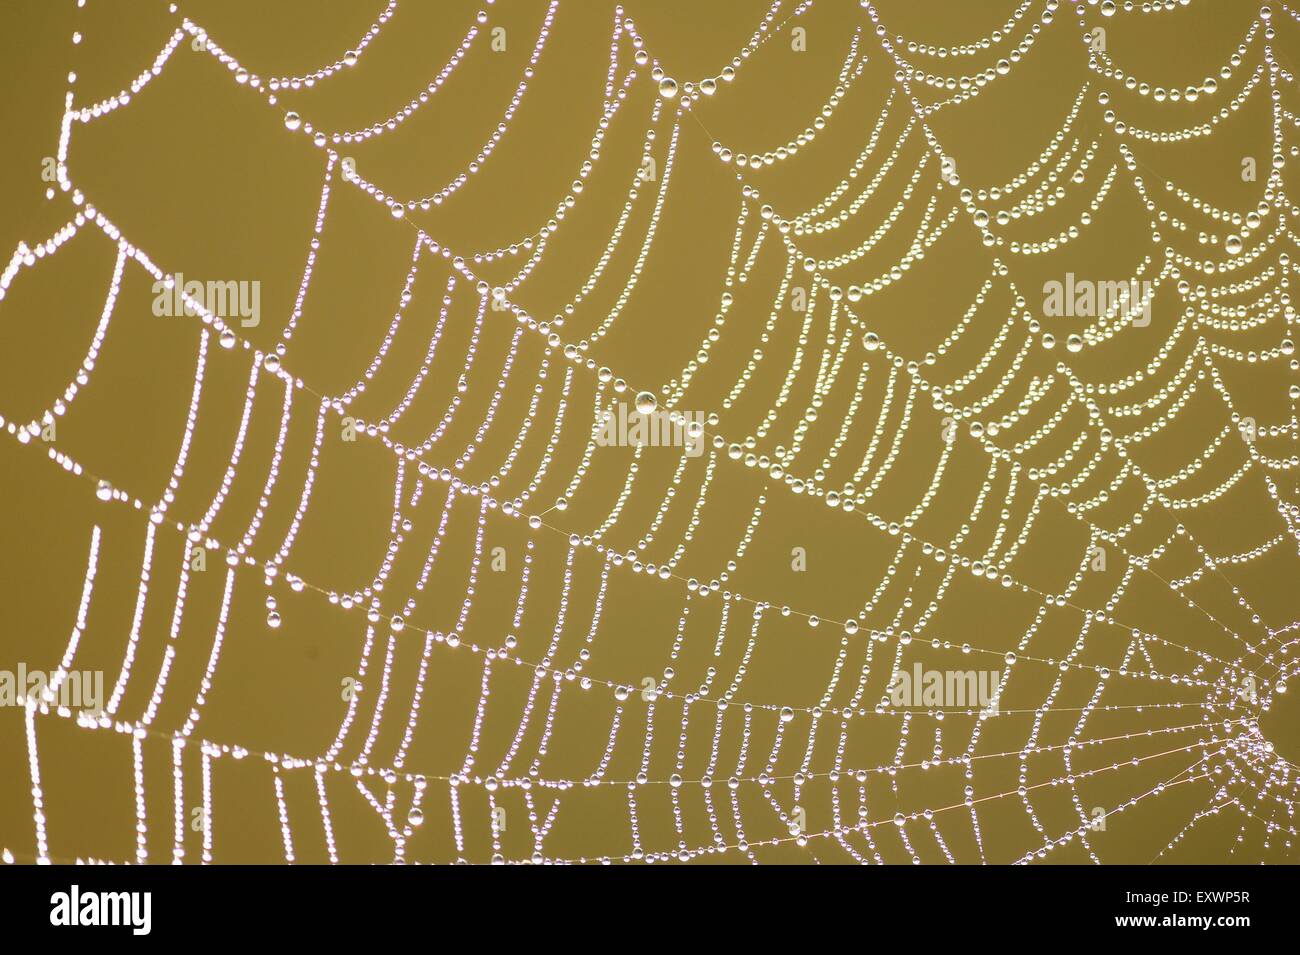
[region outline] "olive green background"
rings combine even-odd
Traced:
[[[195,278],[261,281],[261,325],[240,331],[258,349],[273,348],[294,304],[320,193],[326,155],[188,39],[130,106],[72,131],[68,168],[75,185],[163,269]],[[808,52],[792,51],[784,28],[680,125],[672,178],[647,266],[620,319],[590,354],[636,388],[657,391],[694,358],[716,315],[742,199],[736,173],[709,150],[714,139],[744,153],[776,147],[806,127],[831,91],[856,26],[869,62],[818,139],[789,162],[744,176],[784,215],[811,206],[848,172],[895,85],[894,70],[859,5],[820,1],[803,17]],[[445,205],[398,220],[336,176],[312,284],[284,365],[316,394],[337,394],[360,378],[390,324],[419,228],[458,254],[496,250],[536,233],[577,176],[601,109],[615,6],[586,0],[562,4],[527,95],[490,161]],[[1204,221],[1163,189],[1166,178],[1222,209],[1248,211],[1261,199],[1273,142],[1266,84],[1210,137],[1179,144],[1131,143],[1151,195],[1193,225],[1153,244],[1148,216],[1122,164],[1109,197],[1081,238],[1046,256],[985,249],[965,212],[902,280],[854,309],[900,356],[921,359],[949,335],[999,257],[1034,311],[1044,282],[1067,273],[1117,281],[1166,244],[1198,257],[1218,256],[1195,241]],[[116,677],[131,625],[146,518],[94,500],[93,483],[61,472],[38,447],[0,443],[0,667],[54,668],[74,623],[92,524],[103,530],[99,573],[77,664]],[[6,149],[0,150],[0,254],[43,240],[75,214],[68,195],[46,200],[41,161],[56,151],[69,69],[77,105],[113,95],[144,70],[180,20],[162,2],[7,0],[0,47]],[[219,667],[196,734],[219,743],[312,758],[327,749],[346,710],[338,689],[360,660],[365,616],[274,583],[282,627],[266,628],[262,573],[241,568]],[[709,581],[724,571],[760,495],[764,516],[729,588],[836,621],[858,614],[893,561],[900,540],[723,456],[678,574]],[[1026,812],[1017,758],[982,759],[970,780],[953,765],[868,778],[869,820],[927,809],[957,862],[1010,862],[1078,824],[1076,805],[1114,807],[1174,776],[1191,758],[1179,753],[1087,776],[1086,771],[1193,742],[1185,733],[1112,742],[1074,753],[1075,782],[1032,790]],[[200,324],[151,315],[152,279],[130,263],[94,378],[58,425],[58,444],[95,475],[152,502],[166,489],[189,403]],[[1055,209],[1004,231],[1032,242],[1069,227],[1120,154],[1094,94],[1113,85],[1089,72],[1074,9],[1064,4],[1024,61],[973,100],[930,117],[965,186],[1003,184],[1032,162],[1055,134],[1084,82],[1093,83],[1071,136],[1102,141],[1088,179]],[[496,127],[529,56],[547,5],[502,0],[488,22],[508,29],[504,54],[478,43],[442,90],[394,132],[341,148],[364,177],[399,197],[427,195],[461,172]],[[0,416],[24,423],[50,404],[74,373],[100,316],[116,249],[90,226],[52,259],[21,273],[0,307]],[[482,546],[507,549],[507,573],[479,572],[465,641],[496,648],[514,631],[520,660],[541,661],[556,630],[569,532],[590,533],[618,497],[632,451],[600,448],[576,497],[539,532],[489,511]],[[584,675],[636,687],[674,667],[673,690],[689,692],[714,665],[724,687],[746,655],[753,607],[737,603],[716,658],[721,599],[691,599],[680,655],[670,660],[687,590],[614,568]],[[318,587],[350,593],[372,580],[390,538],[395,458],[375,439],[344,443],[331,412],[310,507],[286,566]],[[136,858],[130,737],[37,717],[52,858]],[[1238,596],[1276,628],[1296,618],[1296,551],[1291,540],[1194,587],[1195,608],[1140,570],[1112,613],[1125,624],[1232,660],[1260,636]],[[355,129],[388,115],[432,79],[472,21],[476,5],[406,0],[354,69],[280,98],[321,129]],[[718,433],[743,441],[776,401],[804,316],[784,314],[769,342],[759,342],[786,259],[770,236],[683,408],[723,413]],[[636,170],[656,91],[642,69],[575,208],[514,301],[542,321],[569,302],[603,251]],[[353,45],[382,3],[198,0],[180,8],[251,70],[265,77],[310,72]],[[1231,809],[1205,819],[1171,850],[1160,852],[1215,794],[1202,780],[1138,802],[1088,838],[1101,862],[1290,862],[1290,839]],[[1257,14],[1251,4],[1210,0],[1167,14],[1106,19],[1111,57],[1154,83],[1184,86],[1218,72]],[[171,861],[174,807],[170,734],[183,723],[209,655],[225,568],[216,560],[192,580],[169,687],[144,747],[149,862]],[[679,83],[715,75],[748,40],[768,5],[744,0],[627,2],[650,52]],[[426,630],[449,630],[460,610],[475,544],[478,498],[457,497],[431,581],[396,645],[390,703],[369,761],[388,766],[400,742]],[[767,613],[736,700],[814,707],[841,648],[841,630]],[[459,771],[473,730],[483,655],[435,644],[406,772],[443,776]],[[189,461],[169,516],[195,522],[218,487],[239,422],[251,353],[213,342]],[[262,758],[214,761],[214,860],[283,862],[272,772]],[[1246,551],[1284,530],[1256,470],[1226,497],[1193,511],[1151,511],[1131,546],[1147,551],[1182,523],[1213,555]],[[532,789],[539,821],[562,800],[542,851],[560,860],[625,855],[633,849],[626,788]],[[1034,621],[1037,596],[958,573],[925,635],[1002,654]],[[977,560],[992,541],[1006,489],[1004,467],[979,518],[969,519],[990,460],[962,428],[939,494],[914,533],[944,546],[969,522],[963,554]],[[389,359],[348,413],[374,421],[399,402],[425,353],[451,266],[425,255]],[[1066,359],[1084,382],[1112,382],[1153,360],[1178,316],[1177,295],[1162,289],[1151,324],[1077,355],[1035,347],[996,413],[1013,408],[1027,381]],[[608,688],[565,683],[540,777],[583,780],[598,765],[617,703]],[[836,385],[794,470],[805,478],[838,432],[860,364],[870,364],[862,411],[828,485],[844,482],[868,445],[890,369],[855,337]],[[160,527],[139,655],[119,717],[142,716],[166,645],[184,539]],[[485,792],[463,789],[464,851],[455,846],[447,784],[432,782],[406,860],[486,862],[493,854]],[[971,42],[1003,25],[1016,3],[882,1],[889,32],[939,45]],[[1043,593],[1059,592],[1087,549],[1087,528],[1050,498],[1008,573]],[[417,444],[440,419],[464,367],[476,302],[462,279],[432,373],[391,438]],[[236,541],[256,506],[277,432],[282,391],[263,376],[236,480],[211,536]],[[896,465],[865,509],[898,522],[918,503],[941,450],[941,416],[919,399]],[[36,853],[22,709],[0,710],[0,844],[27,861]],[[481,422],[518,323],[490,311],[456,424],[426,458],[448,468]],[[679,789],[680,836],[668,785],[636,791],[640,844],[649,852],[707,845],[714,835],[698,784]],[[463,477],[482,481],[509,453],[546,351],[544,337],[526,329],[495,423]],[[1133,454],[1158,479],[1188,464],[1229,421],[1223,403],[1205,387],[1168,430]],[[281,476],[253,554],[272,557],[296,509],[315,431],[315,397],[297,398]],[[386,829],[347,774],[329,773],[328,792],[342,862],[391,861]],[[853,861],[833,839],[797,846],[756,784],[738,790],[742,820],[760,862]],[[937,222],[958,202],[932,162],[881,248],[830,278],[843,286],[878,275],[904,253],[932,194]],[[474,772],[491,772],[513,741],[534,670],[497,663]],[[596,376],[575,365],[564,433],[529,513],[549,509],[582,459]],[[650,193],[638,200],[606,277],[560,333],[575,342],[599,325],[621,290],[649,226]],[[909,626],[926,606],[946,567],[909,550],[867,627]],[[1219,363],[1237,408],[1266,424],[1291,420],[1286,367]],[[1083,607],[1102,607],[1124,570],[1113,551],[1108,569],[1044,619],[1027,655],[1059,659],[1077,639]],[[799,241],[829,257],[864,240],[893,206],[927,146],[914,133],[878,194],[842,232]],[[631,549],[652,520],[679,460],[669,449],[645,449],[635,492],[608,542]],[[597,603],[601,557],[580,547],[554,661],[561,670],[577,662]],[[1129,123],[1163,129],[1205,121],[1262,59],[1260,39],[1209,107],[1114,94]],[[447,485],[429,481],[385,593],[410,591],[437,528]],[[312,773],[284,772],[296,862],[327,862]],[[843,765],[870,769],[894,761],[902,718],[870,715],[852,720]],[[498,499],[516,496],[538,466],[567,364],[553,351],[534,430]],[[887,685],[893,649],[859,634],[845,641],[846,669],[833,704],[843,706],[868,659],[867,709]],[[944,382],[973,366],[1012,306],[1000,281],[957,352],[929,372]],[[1194,707],[1095,713],[1079,738],[1121,736],[1202,720]],[[1097,687],[1096,675],[1072,671],[1038,729],[1039,746],[1061,746]],[[803,369],[760,452],[786,443],[806,406],[826,329],[824,294]],[[974,717],[912,718],[902,762],[926,760],[941,728],[947,754],[964,749]],[[746,721],[737,706],[726,715],[713,797],[725,842],[738,838],[726,786]],[[1103,704],[1200,703],[1199,689],[1112,675]],[[639,771],[647,706],[632,694],[605,778],[628,781]],[[660,783],[676,771],[683,703],[659,702],[647,776]],[[695,460],[646,560],[663,562],[684,534],[708,456]],[[503,788],[502,856],[525,861],[535,851],[521,791]],[[717,711],[701,702],[688,713],[684,778],[705,774]],[[788,808],[811,717],[802,711],[787,728],[772,794]],[[1022,661],[1001,702],[1005,710],[1040,706],[1058,672]],[[1017,753],[1035,726],[1032,711],[988,722],[976,753]],[[1003,668],[998,659],[915,643],[903,659],[933,668]],[[1123,626],[1090,629],[1080,661],[1116,668],[1129,641]],[[1254,815],[1289,826],[1292,780],[1262,796],[1225,777]],[[910,856],[892,823],[848,840],[858,852],[905,864]],[[832,827],[832,787],[823,774],[802,790],[810,832]],[[1295,712],[1279,703],[1262,724],[1282,755],[1300,754]],[[547,677],[511,774],[528,772],[553,685]],[[746,777],[763,769],[777,720],[755,712]],[[1024,465],[1051,462],[1088,423],[1079,409]],[[872,175],[909,118],[900,90],[864,177]],[[1106,529],[1124,523],[1143,497],[1132,483],[1093,518]],[[722,399],[758,344],[767,355],[741,401],[724,413]],[[1026,786],[1066,774],[1059,748],[1029,757]],[[1277,318],[1258,331],[1218,339],[1245,350],[1273,348],[1283,336]],[[840,721],[821,723],[809,771],[831,769]],[[1186,542],[1155,568],[1165,580],[1193,572],[1199,558]],[[1241,462],[1235,450],[1184,485],[1203,494]],[[922,861],[946,861],[924,820],[906,830]],[[198,752],[183,761],[185,820],[200,802]],[[1145,400],[1188,354],[1184,338],[1152,383],[1114,400]],[[1276,15],[1280,61],[1294,64],[1298,25]],[[1061,403],[1060,385],[1013,435],[1022,441]],[[992,66],[992,53],[929,63],[942,73]],[[532,570],[523,625],[510,621],[526,554]],[[473,268],[495,285],[522,265],[522,256]],[[364,705],[341,756],[356,759],[371,715]],[[857,784],[840,784],[841,820],[856,821]],[[653,145],[661,176],[673,119],[670,108]],[[1186,655],[1152,649],[1167,672],[1189,673]],[[1008,504],[1012,537],[1029,509],[1024,490]],[[967,782],[981,801],[977,831],[962,803]],[[1090,862],[1077,840],[1047,861]],[[1241,157],[1258,157],[1261,182],[1241,181]],[[186,826],[186,861],[198,861],[201,836]],[[1050,319],[1059,341],[1085,320]],[[791,571],[794,546],[807,549],[808,572]],[[1295,474],[1281,472],[1278,486],[1294,502]],[[370,683],[387,645],[379,627]]]

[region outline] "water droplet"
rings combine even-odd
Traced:
[[[671,78],[665,77],[660,81],[659,88],[660,95],[666,99],[672,99],[677,95],[678,89],[676,81]]]
[[[233,349],[237,342],[235,333],[231,329],[227,328],[222,330],[219,336],[219,344],[226,349]]]
[[[644,415],[652,414],[657,408],[657,399],[651,392],[642,391],[636,395],[635,402],[636,411]]]
[[[286,128],[292,131],[298,130],[302,124],[302,120],[298,113],[289,110],[284,117],[284,124]]]
[[[1225,243],[1225,248],[1228,253],[1235,255],[1241,252],[1243,248],[1243,242],[1240,236],[1234,234],[1227,236]]]
[[[267,626],[273,629],[279,628],[281,622],[281,618],[277,611],[270,611],[267,615]]]
[[[1103,0],[1100,6],[1100,11],[1103,16],[1109,17],[1114,15],[1116,11],[1116,4],[1111,0]]]

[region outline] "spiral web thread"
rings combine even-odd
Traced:
[[[75,376],[39,413],[2,423],[9,455],[45,456],[101,508],[133,511],[143,538],[134,624],[103,715],[62,709],[52,694],[24,701],[25,744],[34,830],[0,834],[6,861],[224,861],[216,792],[233,762],[252,761],[279,822],[283,861],[385,861],[342,834],[355,812],[378,820],[393,861],[661,861],[690,859],[943,862],[1112,861],[1126,819],[1167,804],[1153,862],[1213,826],[1223,859],[1283,861],[1292,853],[1295,770],[1259,727],[1286,685],[1296,624],[1256,611],[1239,577],[1259,562],[1291,562],[1300,550],[1295,409],[1290,203],[1284,185],[1297,125],[1287,53],[1300,16],[1283,3],[1261,8],[1230,62],[1175,96],[1125,88],[1125,63],[1088,43],[1098,24],[1118,32],[1126,19],[1186,15],[1181,4],[1023,2],[986,38],[943,50],[896,34],[871,2],[840,12],[838,77],[804,131],[765,152],[714,140],[705,125],[773,45],[820,8],[776,0],[730,65],[711,79],[676,79],[628,10],[614,7],[608,69],[591,155],[547,224],[495,251],[453,248],[418,224],[423,213],[473,189],[473,174],[490,162],[570,17],[596,14],[538,3],[526,72],[490,140],[458,144],[475,162],[424,197],[397,198],[342,161],[348,147],[394,131],[482,61],[497,8],[471,15],[436,78],[393,115],[353,132],[324,132],[279,101],[365,66],[371,43],[402,20],[395,0],[336,62],[303,76],[260,77],[175,5],[173,32],[128,89],[95,104],[80,102],[70,77],[50,201],[69,206],[67,224],[33,247],[21,242],[0,275],[0,300],[83,236],[103,235],[117,250],[102,312]],[[115,482],[113,460],[76,461],[42,430],[73,412],[120,312],[119,288],[132,270],[165,283],[186,264],[134,244],[76,184],[77,130],[130,109],[180,56],[212,57],[222,68],[211,82],[234,84],[318,150],[325,171],[294,310],[271,345],[193,299],[194,390],[165,492],[150,500]],[[220,678],[236,595],[249,590],[276,631],[289,594],[323,604],[357,663],[321,750],[277,754],[204,735],[206,695]],[[688,151],[734,174],[737,221],[715,320],[678,376],[658,389],[631,367],[606,368],[597,356],[636,295]],[[373,200],[378,228],[409,229],[411,262],[386,335],[352,387],[331,394],[294,373],[293,335],[312,319],[312,277],[341,191]],[[1132,338],[1146,303],[1125,302],[1059,337],[1041,318],[1036,288],[1016,282],[1024,261],[1068,247],[1122,190],[1146,210],[1153,238],[1129,280],[1151,283],[1159,344],[1140,375],[1089,380],[1074,358]],[[1078,30],[1089,76],[1043,153],[1002,185],[968,183],[933,125],[1014,75],[1048,36]],[[345,417],[391,464],[369,490],[393,503],[388,545],[370,583],[345,591],[299,575],[294,544],[323,503],[313,495]],[[52,720],[130,742],[136,825],[134,857],[99,860],[47,817],[41,737]],[[830,523],[870,559],[857,603],[825,606],[753,591],[735,581],[763,547],[764,517],[783,508],[828,507]],[[1253,98],[1271,98],[1272,155],[1262,157],[1258,208],[1222,211],[1147,168],[1144,146],[1204,139]],[[561,237],[618,123],[646,128],[640,164],[607,174],[625,184],[621,213],[590,273],[572,276],[572,306],[549,322],[529,313],[528,280]],[[928,355],[896,350],[871,301],[943,255],[960,234],[986,247],[988,278]],[[247,379],[238,435],[207,513],[173,510],[205,407],[205,377],[216,362],[239,362]],[[893,81],[825,199],[802,211],[767,202],[770,181],[795,170],[882,64]],[[605,414],[635,395],[646,410],[708,409],[700,457],[676,448],[607,449],[596,440]],[[614,601],[634,590],[675,617],[677,632],[653,670],[603,665],[601,646],[639,636],[601,626]],[[1003,672],[994,706],[897,706],[888,688],[914,664]],[[475,595],[502,527],[526,535],[506,627],[485,623]],[[93,524],[77,604],[48,610],[73,621],[51,691],[77,666],[110,533]],[[433,707],[467,707],[471,725],[458,756],[436,767],[413,757]],[[1272,530],[1246,549],[1218,549],[1194,515],[1230,515],[1247,498],[1271,515]],[[417,337],[427,349],[399,404],[362,416],[366,387]],[[1003,634],[940,612],[956,592],[1033,610]],[[745,685],[752,671],[797,659],[817,670],[817,686],[775,699]],[[760,322],[775,341],[731,377],[712,370],[738,324]],[[1195,414],[1205,450],[1183,461],[1151,461],[1144,446]],[[1154,131],[1129,124],[1124,107],[1140,97],[1199,111],[1193,124]],[[254,406],[278,411],[268,470],[240,472]],[[232,536],[212,531],[239,477],[262,487],[260,507]],[[1026,555],[1045,534],[1070,550],[1065,578],[1049,581]],[[887,495],[892,468],[911,452],[929,460],[928,480]],[[1243,406],[1228,369],[1270,374],[1266,404]],[[218,580],[217,619],[186,616],[187,593]],[[196,691],[170,678],[174,660],[192,651],[208,660]],[[567,813],[590,816],[581,849],[552,849]],[[463,700],[439,697],[448,660],[471,661]],[[145,632],[139,608],[158,601],[173,608],[166,638]],[[961,471],[983,475],[978,493],[947,509],[948,481]],[[602,520],[575,523],[584,491],[612,487]],[[176,535],[220,560],[218,575],[194,575]],[[447,392],[440,421],[404,417],[431,388]],[[1127,619],[1127,596],[1162,602],[1155,627]],[[543,588],[556,589],[548,633],[526,610]],[[270,502],[289,499],[293,516],[281,534],[263,524]],[[743,500],[744,522],[711,521],[709,503]],[[464,352],[438,350],[447,327],[473,323]],[[160,857],[155,802],[173,817],[170,855]],[[752,414],[760,365],[783,385]],[[438,558],[460,534],[469,566],[444,569]],[[576,722],[604,741],[564,755]],[[776,277],[761,308],[745,286],[768,272]],[[583,309],[597,288],[622,289],[608,309]],[[313,436],[305,454],[287,439],[305,416]],[[174,726],[158,717],[181,693],[188,715]],[[153,684],[139,712],[125,712],[129,689]],[[158,761],[171,763],[171,789],[146,779]],[[883,183],[900,183],[897,203],[871,201]],[[1061,229],[1038,224],[1056,206],[1073,219]],[[451,389],[432,368],[464,369]],[[624,504],[650,496],[649,521]]]

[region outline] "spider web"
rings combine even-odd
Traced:
[[[6,861],[650,862],[659,861],[980,862],[1289,859],[1297,778],[1268,721],[1293,670],[1297,436],[1287,168],[1296,155],[1287,50],[1300,14],[1276,3],[1245,19],[1239,48],[1202,81],[1167,91],[1094,41],[1099,26],[1116,40],[1129,22],[1194,17],[1196,4],[1023,1],[982,36],[948,48],[896,32],[886,7],[772,3],[725,69],[700,80],[677,76],[655,33],[625,6],[471,11],[439,43],[435,77],[377,122],[326,129],[303,94],[361,77],[405,12],[392,0],[331,64],[299,75],[263,77],[197,15],[171,5],[165,43],[126,89],[86,102],[70,74],[49,201],[67,214],[43,241],[18,244],[0,276],[0,318],[15,322],[25,283],[89,248],[111,275],[80,365],[1,410],[7,460],[41,490],[37,506],[75,527],[82,560],[54,581],[67,600],[40,612],[71,631],[63,643],[23,641],[19,653],[54,676],[3,725],[23,746],[0,752],[31,798],[0,830]],[[157,472],[111,444],[77,456],[56,436],[92,405],[96,375],[146,285],[191,271],[164,248],[143,248],[78,181],[78,138],[143,106],[187,57],[274,122],[280,140],[317,158],[299,282],[281,326],[249,328],[186,292],[192,316],[167,320],[188,349],[183,427]],[[440,233],[439,207],[482,200],[475,178],[500,161],[576,23],[608,37],[603,90],[581,158],[568,175],[526,187],[563,196],[530,232],[480,248]],[[401,238],[403,280],[373,292],[383,329],[336,346],[353,371],[341,387],[294,349],[321,309],[334,216]],[[463,170],[402,195],[367,164],[362,148],[419,121],[493,62],[494,25],[508,21],[517,80],[486,138],[440,123],[439,136]],[[998,178],[975,180],[977,137],[947,119],[1006,91],[1049,42],[1070,51],[1070,107],[1034,158]],[[1154,170],[1170,145],[1200,150],[1253,107],[1263,120],[1256,205],[1222,208]],[[1137,253],[1099,276],[1150,290],[1089,318],[1044,318],[1039,285],[1073,270],[1070,251],[1121,225],[1104,217],[1120,202],[1137,210]],[[789,97],[808,125],[789,138],[764,141],[743,89],[806,24],[823,92]],[[905,673],[998,671],[994,701],[898,703],[892,691]],[[698,446],[608,446],[599,439],[607,416],[633,405],[665,415]],[[95,759],[92,801],[130,799],[129,818],[92,822],[64,810],[67,759]],[[640,298],[691,275],[713,290],[706,312],[644,318]],[[109,690],[102,715],[58,705],[57,688],[100,651]],[[629,329],[672,340],[678,372],[636,349]],[[956,262],[979,264],[980,281],[924,298]],[[346,668],[305,665],[284,647],[311,638]],[[382,512],[382,548],[362,541],[346,514]],[[691,230],[725,236],[725,261],[691,251]],[[921,286],[926,328],[914,327],[898,294]],[[692,176],[715,198],[682,226]],[[804,171],[809,156],[837,170],[825,183]],[[204,476],[207,441],[221,443],[220,466]]]

